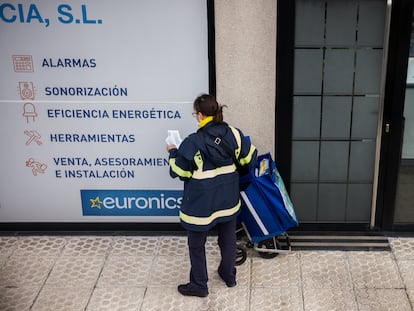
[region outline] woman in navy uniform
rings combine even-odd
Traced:
[[[208,296],[208,278],[205,251],[206,238],[209,230],[215,227],[217,231],[221,258],[218,270],[219,275],[229,288],[236,285],[236,271],[235,267],[236,251],[236,219],[241,205],[239,189],[239,176],[233,158],[241,165],[250,169],[255,164],[257,157],[257,150],[243,134],[240,130],[223,122],[223,106],[219,105],[213,95],[203,94],[196,98],[193,105],[194,114],[199,124],[199,128],[196,133],[191,134],[183,141],[178,149],[175,145],[166,145],[169,153],[170,175],[174,178],[178,177],[185,182],[182,202],[179,215],[181,224],[188,232],[188,243],[191,266],[189,283],[178,286],[178,291],[183,295],[204,297]],[[221,146],[225,144],[227,151]],[[219,144],[222,139],[223,144]]]

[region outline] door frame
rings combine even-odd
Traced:
[[[414,224],[406,226],[399,226],[394,224],[394,218],[398,176],[401,159],[404,120],[403,116],[404,112],[406,81],[410,43],[413,8],[414,0],[393,0],[391,10],[391,19],[389,33],[388,56],[384,94],[384,109],[382,127],[382,134],[379,167],[378,188],[375,222],[376,227],[386,231],[413,231]]]
[[[403,117],[407,71],[411,30],[412,15],[414,0],[388,0],[387,5],[391,6],[390,22],[388,32],[388,45],[383,48],[386,53],[385,79],[383,91],[383,112],[379,119],[379,132],[380,145],[378,145],[376,175],[374,179],[373,204],[370,225],[348,224],[301,224],[300,229],[308,230],[377,230],[394,231],[403,229],[393,223],[394,217],[397,181],[401,156]],[[288,191],[290,191],[292,143],[293,103],[294,44],[295,30],[295,1],[288,1],[278,0],[277,5],[276,93],[275,126],[276,147],[275,158],[280,172],[284,179]],[[411,229],[405,226],[405,230],[414,230],[414,223]],[[383,42],[387,44],[387,40]]]
[[[277,0],[277,27],[276,50],[276,85],[275,136],[276,141],[275,160],[278,164],[278,168],[285,181],[285,186],[290,193],[291,168],[292,142],[293,106],[294,67],[294,48],[295,26],[295,0],[290,1]]]

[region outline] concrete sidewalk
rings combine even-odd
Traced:
[[[207,247],[210,295],[206,298],[180,296],[176,285],[188,282],[189,262],[185,236],[0,236],[0,310],[54,310],[146,310],[189,310],[193,311],[206,310],[290,310],[294,311],[343,310],[414,310],[414,238],[388,238],[392,251],[304,251],[294,250],[271,259],[262,259],[255,251],[249,251],[247,262],[238,267],[237,287],[229,288],[221,281],[216,272],[219,261],[218,247],[214,236],[209,237]]]

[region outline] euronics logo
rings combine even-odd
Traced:
[[[83,216],[177,216],[182,200],[182,191],[174,190],[80,190],[81,194]]]

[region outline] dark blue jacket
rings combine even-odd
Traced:
[[[185,229],[193,231],[206,231],[212,228],[216,223],[230,220],[237,215],[241,206],[239,188],[239,176],[231,156],[224,151],[222,147],[217,145],[207,133],[221,137],[231,149],[241,164],[253,168],[257,159],[257,150],[244,136],[240,130],[230,126],[226,123],[219,123],[209,122],[195,133],[188,136],[182,143],[179,148],[170,150],[169,160],[171,177],[178,177],[184,181],[184,190],[182,203],[180,209],[180,217],[181,223]]]

